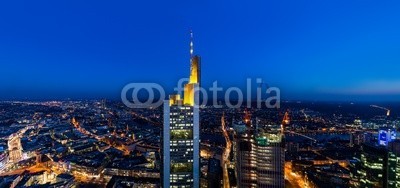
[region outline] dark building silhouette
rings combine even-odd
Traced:
[[[209,161],[208,165],[207,180],[208,188],[219,188],[223,185],[221,183],[222,177],[222,169],[220,160],[213,158],[212,157]]]

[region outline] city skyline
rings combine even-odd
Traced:
[[[244,89],[247,78],[261,78],[271,86],[280,87],[283,100],[396,101],[400,100],[400,86],[398,44],[400,40],[396,33],[400,31],[398,10],[400,2],[379,2],[374,1],[348,2],[343,1],[327,2],[314,1],[308,3],[291,1],[283,2],[234,2],[189,1],[173,6],[160,2],[123,2],[115,4],[83,2],[77,3],[53,2],[45,4],[29,2],[4,2],[0,14],[4,19],[0,20],[3,28],[0,32],[0,60],[2,67],[0,71],[0,79],[5,81],[0,83],[0,100],[33,100],[107,98],[118,100],[123,86],[132,82],[155,82],[166,88],[166,93],[171,93],[178,80],[188,74],[186,61],[189,56],[187,35],[192,28],[194,32],[196,44],[195,49],[205,57],[203,74],[207,75],[203,81],[204,88],[210,86],[216,80],[224,89],[233,86]],[[165,76],[162,72],[171,72],[170,76]],[[189,10],[196,8],[199,12]]]
[[[187,2],[125,1],[114,2],[102,1],[57,1],[37,2],[25,1],[0,3],[0,135],[0,187],[77,187],[219,188],[267,188],[349,188],[372,187],[392,188],[400,187],[400,66],[399,44],[400,40],[400,2],[366,0],[360,1],[260,1],[192,1]]]

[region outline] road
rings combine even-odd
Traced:
[[[285,165],[285,179],[290,182],[291,185],[296,188],[306,188],[310,186],[304,181],[304,177],[301,175],[292,171],[292,167],[291,162],[286,162]]]
[[[230,188],[230,185],[228,171],[228,166],[230,162],[229,160],[229,156],[231,151],[232,144],[230,140],[229,136],[226,130],[225,120],[224,119],[224,115],[221,119],[221,124],[222,132],[225,138],[226,142],[226,147],[223,154],[223,184],[224,188]]]
[[[335,160],[327,156],[323,155],[317,150],[311,150],[317,155],[318,155],[322,156],[326,158],[331,162],[329,163],[335,164],[333,163],[338,163],[339,165],[347,170],[350,170],[350,168],[349,168],[347,163],[344,163],[337,160]]]
[[[35,166],[24,168],[13,170],[9,172],[1,173],[0,176],[4,176],[17,175],[21,174],[26,171],[28,171],[30,173],[34,173],[46,170],[47,171],[48,171],[50,170],[39,165],[35,165]]]

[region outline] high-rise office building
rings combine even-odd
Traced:
[[[361,152],[357,158],[357,162],[351,166],[351,173],[352,181],[351,183],[352,187],[387,187],[387,181],[388,175],[386,170],[388,165],[387,155],[388,153],[386,148],[382,146],[379,146],[369,143],[361,145]]]
[[[375,187],[394,188],[400,186],[400,177],[397,175],[400,171],[400,140],[395,140],[386,145],[379,145],[372,143],[362,144],[360,153],[358,157],[356,157],[357,161],[351,165],[351,181],[350,185],[353,187]]]
[[[236,145],[236,163],[238,187],[252,187],[256,188],[269,187],[275,187],[277,188],[285,186],[284,173],[284,165],[285,155],[284,148],[285,146],[282,126],[259,126],[253,127],[251,121],[247,115],[245,118],[246,130],[241,132],[239,131],[235,133]]]
[[[390,141],[388,148],[389,153],[388,154],[388,186],[391,187],[400,187],[400,144],[400,140],[395,140],[391,142]]]
[[[353,187],[388,187],[388,153],[387,148],[369,143],[361,145],[361,151],[360,156],[356,158],[357,162],[351,165],[351,171],[350,175],[352,179],[350,185]]]
[[[197,90],[200,82],[200,56],[193,56],[193,35],[191,32],[190,53],[190,59],[191,65],[189,82],[184,87],[184,96],[182,100],[181,94],[171,95],[169,100],[164,101],[164,122],[162,136],[162,149],[163,165],[161,175],[162,173],[162,187],[167,188],[171,187],[182,188],[198,188],[200,184],[200,157],[199,146],[200,142],[199,123],[199,111],[198,104],[199,98]]]

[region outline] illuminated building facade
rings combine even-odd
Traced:
[[[8,141],[9,157],[9,161],[12,162],[20,162],[18,161],[22,160],[22,147],[20,138],[17,136],[11,136],[9,140]]]
[[[392,129],[388,128],[381,128],[379,131],[378,141],[378,145],[384,146],[388,146],[390,142],[391,142],[396,139],[396,131]]]
[[[184,87],[184,95],[183,100],[179,94],[170,96],[170,99],[164,102],[164,122],[162,136],[162,151],[163,162],[161,174],[162,178],[162,187],[167,188],[171,187],[182,188],[198,188],[200,184],[200,151],[199,146],[200,142],[199,135],[199,109],[197,105],[199,98],[197,92],[195,92],[199,86],[200,80],[200,56],[193,56],[193,43],[192,39],[190,44],[191,64],[191,68],[189,82]]]
[[[371,144],[363,144],[361,148],[361,152],[358,158],[357,157],[358,162],[352,165],[351,175],[352,179],[351,186],[354,187],[375,187],[394,188],[400,186],[399,181],[400,179],[397,174],[400,170],[400,144],[398,140],[390,143],[388,147],[375,145]]]
[[[351,180],[350,185],[353,187],[378,187],[391,188],[400,187],[400,140],[396,140],[396,131],[388,128],[381,128],[378,133],[378,143],[371,142],[367,143],[361,145],[361,151],[359,155],[355,159],[357,161],[351,164]]]
[[[358,159],[358,163],[356,163],[353,170],[351,175],[353,179],[353,184],[352,182],[353,187],[386,187],[386,183],[385,179],[387,179],[387,175],[385,170],[387,167],[387,160],[385,160],[387,155],[386,149],[383,147],[374,146],[374,145],[363,144],[361,148],[361,153]]]
[[[247,130],[241,133],[239,132],[236,133],[236,163],[238,187],[275,187],[277,188],[285,186],[284,173],[284,163],[285,157],[284,144],[284,137],[281,130],[281,126],[258,127],[253,128],[250,121],[246,120]]]

